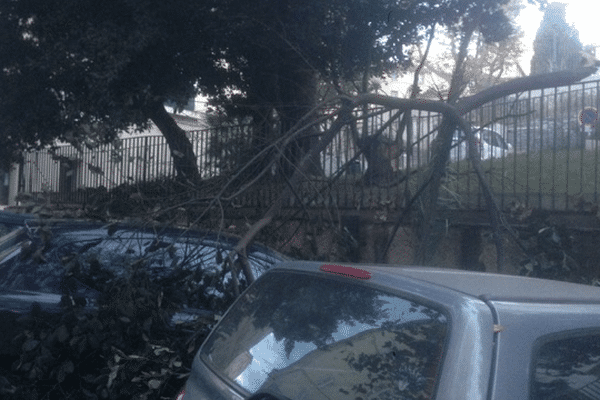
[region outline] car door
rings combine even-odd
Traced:
[[[600,304],[586,304],[546,302],[529,302],[493,301],[492,304],[498,315],[497,323],[500,328],[495,339],[497,355],[496,355],[490,399],[499,400],[509,399],[516,400],[539,399],[600,399],[600,393],[592,397],[578,396],[577,391],[587,384],[592,383],[593,376],[600,376],[596,370],[600,362],[600,354],[596,348],[600,346]],[[560,392],[549,395],[550,391],[560,389],[564,396],[553,397]],[[585,340],[575,338],[589,336]]]

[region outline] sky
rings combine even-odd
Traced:
[[[600,45],[600,0],[555,0],[558,2],[566,4],[566,19],[567,23],[574,26],[579,32],[579,38],[583,45]],[[530,71],[530,62],[533,55],[533,44],[535,37],[543,16],[543,12],[539,10],[538,6],[528,4],[526,0],[521,0],[522,4],[527,4],[525,8],[521,10],[519,16],[515,22],[524,32],[524,36],[522,40],[524,51],[519,64],[527,75]],[[408,74],[397,80],[386,81],[383,87],[383,92],[387,94],[405,96],[412,81],[412,74]],[[434,42],[431,51],[431,55],[445,50],[444,44]],[[600,60],[600,47],[596,52],[596,57]],[[556,1],[548,0],[548,4]]]
[[[558,2],[566,4],[566,21],[575,27],[579,32],[579,38],[583,45],[595,44],[600,45],[600,1],[596,0],[559,0]],[[525,9],[521,10],[519,17],[516,22],[524,32],[523,44],[527,49],[522,59],[521,66],[524,68],[525,72],[529,72],[530,61],[533,54],[532,46],[543,15],[537,6],[528,5]],[[597,57],[600,58],[600,48],[597,52]],[[549,0],[549,4],[553,1]]]

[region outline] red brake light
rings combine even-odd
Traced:
[[[336,274],[359,279],[370,279],[371,275],[370,272],[361,269],[348,266],[337,265],[331,264],[325,264],[320,267],[320,271]]]

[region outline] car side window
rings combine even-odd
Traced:
[[[494,133],[495,142],[497,146],[503,149],[508,149],[508,145],[507,143],[501,135],[495,132]]]
[[[482,134],[483,140],[492,146],[502,148],[507,148],[503,139],[499,134],[493,131],[486,129],[481,132],[483,133]]]
[[[533,360],[533,372],[530,399],[535,400],[588,399],[600,399],[600,333],[593,334],[571,337],[564,337],[546,342],[538,348]]]
[[[481,134],[482,140],[489,144],[493,146],[495,146],[495,141],[492,139],[495,139],[491,136],[489,131],[487,130],[482,130]]]

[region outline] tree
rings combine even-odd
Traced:
[[[396,0],[379,0],[366,2],[359,0],[345,1],[339,0],[323,2],[313,1],[270,0],[254,3],[237,0],[219,2],[218,13],[223,22],[231,27],[223,43],[221,57],[229,84],[216,89],[214,100],[231,117],[249,117],[260,128],[253,139],[256,149],[267,147],[280,132],[279,127],[290,128],[319,102],[319,86],[325,85],[341,91],[347,81],[365,80],[407,60],[406,46],[422,38],[422,28],[443,18],[449,19],[456,0],[411,2]],[[317,133],[311,129],[288,146],[286,157],[296,164],[300,156],[308,150]],[[232,86],[238,91],[231,95]],[[267,154],[264,158],[271,159],[273,155]],[[366,91],[358,85],[357,90]],[[275,124],[279,129],[271,129]]]
[[[355,92],[367,93],[370,79],[392,69],[405,68],[410,60],[409,50],[411,45],[419,43],[427,37],[428,28],[436,24],[447,27],[458,27],[464,14],[473,14],[473,10],[482,10],[488,16],[483,19],[479,30],[487,42],[498,42],[492,35],[507,36],[509,28],[505,10],[508,0],[475,1],[471,0],[411,1],[402,0],[352,1],[331,1],[323,3],[283,1],[266,1],[256,4],[235,0],[230,0],[219,3],[218,12],[225,23],[229,22],[233,28],[225,39],[227,43],[221,55],[230,84],[238,90],[235,95],[231,95],[231,87],[221,87],[216,94],[216,101],[232,116],[251,116],[254,122],[261,126],[266,126],[254,140],[258,148],[263,148],[274,140],[272,127],[277,120],[284,130],[294,124],[319,101],[318,85],[335,88],[337,95],[353,84]],[[295,154],[285,154],[296,164],[302,154],[307,152],[311,142],[308,138],[317,136],[317,132],[310,130],[289,145],[297,148]],[[377,152],[368,150],[379,147],[365,138],[364,145],[356,143],[366,156]],[[505,62],[498,62],[489,74],[501,75],[506,67]],[[385,176],[381,167],[379,171],[372,171],[374,176]],[[378,165],[372,156],[368,168]]]
[[[162,105],[169,100],[183,105],[194,96],[215,70],[210,46],[212,33],[210,2],[199,3],[179,0],[164,2],[152,0],[110,0],[101,3],[91,0],[69,0],[31,1],[19,0],[0,2],[0,53],[1,57],[0,88],[3,94],[0,104],[1,152],[5,163],[16,158],[20,150],[52,144],[55,139],[74,142],[93,132],[104,141],[112,140],[118,132],[133,126],[141,130],[148,126],[150,119],[158,126],[170,147],[178,175],[192,181],[200,178],[191,144]]]
[[[503,246],[500,231],[501,218],[499,210],[482,169],[475,139],[468,122],[463,119],[463,115],[485,103],[502,97],[520,92],[576,82],[595,72],[597,67],[588,67],[531,77],[526,77],[506,82],[484,90],[476,94],[460,98],[466,87],[465,72],[465,61],[469,44],[474,32],[479,31],[489,40],[499,40],[511,33],[510,23],[499,4],[491,3],[477,3],[465,11],[459,20],[462,33],[455,67],[451,82],[451,91],[447,101],[431,101],[420,99],[401,99],[374,94],[366,94],[340,97],[337,109],[331,114],[332,122],[319,141],[299,163],[298,169],[288,181],[288,186],[260,219],[251,226],[232,254],[242,251],[258,232],[268,225],[293,193],[307,169],[311,158],[320,153],[343,127],[355,124],[353,110],[366,104],[375,104],[399,111],[396,118],[404,112],[415,110],[433,111],[443,114],[442,122],[438,128],[437,144],[433,146],[433,159],[429,167],[428,177],[418,191],[410,199],[397,225],[411,208],[416,199],[422,199],[423,214],[418,226],[421,238],[416,254],[417,261],[424,258],[427,248],[427,241],[432,229],[441,179],[448,161],[453,131],[458,128],[465,132],[469,145],[469,158],[478,177],[489,212],[497,249],[498,270],[502,271],[503,257]],[[288,132],[288,141],[302,129],[296,128]],[[315,110],[305,116],[305,120],[310,121],[315,118]],[[252,276],[248,274],[248,280],[253,281]]]
[[[292,121],[314,104],[316,72],[347,75],[369,55],[369,64],[382,64],[402,58],[402,43],[418,34],[417,29],[423,18],[436,18],[438,12],[424,13],[433,6],[431,1],[405,7],[399,2],[310,2],[272,1],[253,4],[243,1],[163,2],[155,0],[110,0],[101,4],[93,1],[17,0],[0,4],[1,30],[0,43],[2,59],[0,81],[3,97],[0,103],[0,125],[3,131],[3,159],[6,163],[23,149],[51,144],[55,139],[74,141],[93,132],[107,142],[120,131],[133,125],[139,129],[145,128],[151,120],[158,126],[169,144],[178,175],[195,181],[199,176],[191,144],[165,110],[163,104],[169,100],[181,105],[200,91],[213,95],[224,104],[229,99],[222,95],[238,88],[247,102],[236,101],[236,107],[253,116]],[[415,15],[427,15],[407,24]],[[383,37],[387,38],[386,43],[376,42]]]
[[[0,81],[3,97],[0,103],[0,125],[3,131],[3,160],[7,161],[29,146],[44,146],[56,139],[75,141],[93,132],[101,139],[110,140],[120,131],[131,126],[142,130],[151,120],[157,125],[169,144],[178,175],[192,181],[200,179],[191,143],[165,110],[163,104],[170,100],[182,105],[199,91],[211,95],[233,115],[233,111],[252,116],[257,123],[278,121],[284,126],[290,126],[315,104],[318,79],[338,85],[343,79],[367,78],[407,59],[406,46],[422,38],[423,28],[435,23],[451,25],[478,2],[474,0],[378,1],[365,2],[361,0],[321,2],[267,1],[256,4],[238,0],[192,2],[180,0],[165,2],[154,0],[109,0],[100,4],[91,0],[14,0],[0,3],[0,51],[2,58]],[[308,132],[295,141],[302,155],[315,132]],[[495,14],[505,0],[485,0],[484,8]],[[272,137],[265,135],[257,139],[257,144],[272,142]]]
[[[294,125],[277,143],[278,150],[304,140],[308,132],[318,132],[319,140],[299,155],[287,187],[261,220],[251,228],[236,250],[241,250],[263,226],[270,222],[300,181],[300,175],[343,127],[353,128],[355,107],[377,104],[398,110],[397,118],[415,108],[444,113],[445,117],[438,134],[440,144],[435,152],[427,194],[425,226],[431,221],[441,177],[447,161],[453,129],[459,124],[475,147],[470,130],[460,116],[476,105],[471,98],[489,99],[548,84],[548,80],[520,82],[521,87],[503,86],[460,100],[467,86],[465,62],[472,36],[479,32],[486,41],[500,41],[512,32],[504,7],[509,0],[462,0],[374,2],[368,6],[360,0],[304,3],[287,1],[250,5],[232,0],[218,3],[189,4],[180,0],[168,3],[146,0],[111,0],[109,10],[91,1],[17,0],[0,5],[2,52],[2,73],[0,80],[7,95],[0,102],[0,122],[7,133],[6,143],[50,143],[53,138],[81,137],[91,130],[107,127],[106,138],[132,123],[142,125],[153,119],[166,136],[177,130],[162,105],[169,98],[180,103],[199,90],[214,95],[232,110],[250,110],[253,117],[276,118]],[[421,100],[396,101],[362,93],[370,76],[405,59],[405,45],[420,40],[434,23],[449,27],[459,34],[457,57],[447,102],[425,103]],[[325,133],[317,131],[317,124],[324,121],[324,114],[313,106],[310,113],[301,115],[313,101],[302,83],[311,82],[314,75],[338,88],[340,96],[331,102],[337,109],[327,117],[331,123]],[[198,173],[188,139],[181,133],[171,136],[170,145],[181,175],[188,178]],[[45,117],[32,124],[27,118],[14,119],[9,111],[17,112],[27,105],[28,96],[21,96],[19,85],[24,85],[23,93],[46,101],[40,101]],[[359,94],[342,92],[339,82],[359,77]],[[490,212],[497,217],[497,208],[487,190]],[[24,127],[31,136],[24,142],[19,136]],[[582,76],[580,70],[575,76],[562,77],[565,82]],[[471,155],[474,166],[478,166],[476,153]],[[16,52],[6,50],[8,45],[15,45]],[[236,90],[241,95],[227,97]]]
[[[566,5],[562,3],[552,3],[546,9],[534,42],[534,54],[531,60],[531,75],[577,68],[581,66],[583,46],[579,39],[579,32],[572,26],[568,25],[565,19],[565,11]]]
[[[458,106],[460,111],[459,116],[452,113],[444,113],[433,146],[433,159],[429,167],[429,182],[422,198],[422,212],[416,224],[416,229],[420,238],[415,254],[415,263],[424,264],[427,260],[428,254],[432,254],[430,239],[436,214],[439,191],[441,180],[448,162],[454,131],[459,128],[467,133],[470,157],[474,168],[479,176],[480,183],[484,189],[498,248],[499,271],[501,268],[501,262],[503,258],[501,240],[498,229],[499,223],[498,209],[484,179],[470,126],[459,117],[470,110],[460,105],[460,98],[468,87],[467,62],[468,49],[474,34],[478,31],[486,42],[496,42],[507,38],[513,31],[513,27],[503,8],[510,0],[504,0],[498,3],[492,2],[480,2],[467,9],[458,21],[450,27],[452,31],[460,32],[460,36],[457,53],[446,102],[452,107]]]
[[[407,60],[406,46],[421,37],[420,28],[440,19],[450,9],[440,10],[435,1],[414,2],[381,0],[366,2],[357,0],[347,1],[336,0],[325,2],[297,2],[289,0],[269,0],[256,4],[238,0],[226,0],[219,3],[217,13],[223,24],[229,24],[230,28],[227,36],[223,38],[221,58],[226,67],[223,71],[228,77],[229,86],[218,87],[213,93],[230,114],[250,115],[260,121],[272,118],[274,113],[283,120],[296,121],[315,105],[317,89],[320,82],[342,85],[344,80],[353,80],[366,69],[371,76]],[[239,91],[231,96],[232,86]],[[442,2],[449,4],[458,2],[454,0]]]
[[[514,77],[525,75],[519,63],[522,52],[522,45],[521,41],[523,34],[519,27],[513,27],[513,31],[505,38],[499,41],[490,41],[479,31],[474,31],[465,62],[465,74],[468,79],[465,94],[473,94]],[[421,73],[423,77],[418,88],[422,96],[433,98],[447,98],[454,64],[458,56],[459,44],[462,31],[455,29],[439,29],[437,36],[438,44],[445,47],[445,51],[427,59],[424,64]],[[513,0],[504,6],[505,12],[510,20],[514,20],[523,7],[519,1]],[[416,45],[414,51],[419,59],[423,59],[423,50],[421,45]]]

